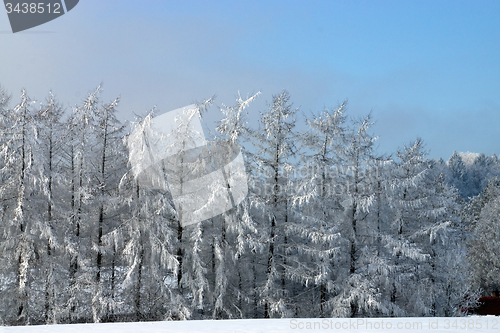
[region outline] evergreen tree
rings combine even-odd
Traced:
[[[68,256],[69,285],[68,296],[68,321],[89,321],[93,316],[92,305],[96,303],[92,296],[96,286],[94,266],[92,260],[93,239],[95,228],[94,222],[97,218],[96,208],[94,202],[94,196],[96,192],[95,183],[95,176],[98,172],[98,165],[95,161],[95,153],[92,149],[96,142],[96,117],[98,113],[100,87],[90,92],[80,105],[76,105],[66,123],[66,130],[64,135],[67,139],[64,149],[64,157],[63,161],[65,176],[65,182],[67,190],[65,199],[69,206],[65,218],[68,224],[68,235],[65,239],[65,249]]]
[[[285,230],[289,219],[289,211],[290,193],[287,187],[288,180],[285,173],[292,169],[291,159],[295,151],[294,136],[293,129],[296,121],[294,117],[296,111],[289,102],[289,92],[283,91],[278,95],[274,95],[268,111],[262,114],[260,120],[262,127],[252,136],[256,141],[257,152],[251,156],[254,168],[255,186],[251,195],[252,205],[260,211],[258,226],[264,232],[263,241],[268,245],[265,254],[267,261],[265,265],[265,278],[261,283],[260,290],[260,302],[264,307],[264,317],[269,318],[275,315],[283,317],[288,315],[286,291],[282,282],[286,277],[284,258],[286,257],[287,239]]]
[[[390,300],[393,306],[392,315],[422,315],[430,313],[430,309],[425,304],[421,297],[427,297],[419,287],[416,269],[420,263],[428,259],[429,255],[421,252],[423,251],[412,238],[425,226],[421,221],[422,217],[420,213],[423,209],[426,196],[424,183],[428,170],[425,158],[426,154],[423,150],[423,143],[420,138],[408,145],[398,150],[398,160],[391,176],[391,183],[390,202],[394,212],[391,223],[391,233],[386,239],[386,245],[391,251],[393,256],[392,263],[394,267],[391,279],[392,283]]]
[[[473,198],[464,209],[464,216],[472,233],[467,245],[469,251],[468,256],[474,276],[474,286],[487,292],[498,291],[500,287],[498,276],[499,265],[498,264],[498,253],[499,226],[498,215],[500,192],[500,181],[496,178],[491,180],[481,195]]]
[[[244,200],[232,209],[224,213],[218,218],[212,218],[212,238],[212,289],[213,307],[212,318],[243,318],[244,302],[247,303],[251,296],[248,291],[252,289],[244,280],[247,264],[243,258],[245,252],[254,247],[256,240],[256,229],[253,221],[249,213],[249,200]],[[234,106],[225,106],[219,110],[226,116],[218,123],[217,130],[218,134],[217,141],[221,144],[239,145],[249,135],[250,131],[246,122],[245,111],[260,93],[258,93],[246,99],[238,97]],[[248,177],[237,173],[229,176],[236,177]]]
[[[131,169],[121,180],[122,194],[129,206],[129,218],[124,219],[123,231],[125,235],[125,245],[122,253],[124,261],[129,264],[122,287],[125,292],[129,291],[129,297],[125,297],[125,301],[131,305],[132,311],[136,320],[187,319],[191,317],[191,311],[181,294],[181,274],[180,264],[183,258],[178,255],[183,235],[178,233],[180,224],[171,197],[166,189],[151,189],[141,185],[138,177],[141,171],[132,159],[149,156],[150,152],[145,137],[151,132],[151,120],[155,114],[154,108],[148,115],[133,125],[133,130],[125,139],[129,152],[129,158]]]
[[[311,152],[303,154],[300,184],[302,197],[294,203],[298,206],[297,212],[302,219],[299,223],[291,225],[289,229],[298,235],[296,241],[300,263],[293,271],[294,280],[307,285],[313,283],[319,286],[319,304],[311,304],[306,315],[311,316],[319,310],[320,317],[327,317],[333,309],[332,298],[335,294],[335,290],[337,286],[336,275],[338,260],[336,256],[339,252],[340,248],[347,240],[339,237],[341,218],[339,213],[342,209],[340,201],[340,189],[335,186],[338,180],[336,171],[341,170],[343,163],[341,159],[346,139],[345,117],[344,115],[346,102],[336,109],[325,110],[322,114],[306,120],[310,130],[302,135],[303,147]],[[318,296],[311,295],[314,300]]]
[[[117,271],[119,246],[122,241],[122,236],[118,227],[121,223],[120,214],[123,207],[118,191],[118,187],[121,177],[125,172],[126,160],[124,147],[122,142],[124,127],[116,117],[116,107],[118,103],[118,98],[109,104],[100,106],[95,115],[96,127],[95,140],[93,161],[98,168],[93,173],[93,177],[96,181],[93,197],[94,204],[98,206],[97,217],[97,223],[94,227],[97,231],[97,241],[93,244],[92,249],[96,249],[96,272],[95,281],[97,290],[93,296],[92,306],[94,321],[98,322],[102,319],[113,315],[113,310],[118,304],[115,300],[115,295],[118,282]],[[109,269],[104,269],[103,265],[107,265]]]
[[[445,183],[444,175],[436,164],[426,158],[421,139],[418,139],[398,152],[399,161],[393,175],[391,202],[395,212],[393,225],[396,232],[393,238],[398,241],[394,246],[396,273],[394,277],[391,302],[404,310],[407,314],[415,316],[440,315],[451,314],[450,307],[456,307],[456,301],[462,294],[458,285],[453,291],[450,285],[452,278],[448,272],[452,272],[451,261],[444,255],[450,251],[455,251],[456,255],[463,254],[458,243],[452,240],[461,238],[459,214],[458,197],[456,191]],[[461,263],[464,259],[459,257],[456,262]],[[453,295],[454,300],[450,301]]]
[[[431,161],[429,165],[429,172],[426,185],[427,191],[427,200],[426,211],[423,215],[425,227],[419,232],[421,248],[430,255],[426,274],[431,283],[428,293],[430,297],[431,312],[432,316],[452,316],[457,314],[461,303],[470,289],[470,280],[465,259],[465,249],[462,244],[465,239],[465,232],[461,230],[462,224],[459,217],[459,195],[456,189],[446,184],[445,176],[435,162]],[[453,260],[448,254],[454,253]]]
[[[45,238],[46,246],[40,270],[44,276],[38,278],[44,281],[44,318],[46,323],[57,323],[64,307],[63,302],[60,302],[60,296],[64,294],[67,285],[63,284],[65,280],[57,277],[65,276],[66,270],[64,266],[64,262],[60,260],[63,234],[60,230],[65,230],[62,215],[66,207],[61,194],[61,180],[63,176],[60,162],[62,156],[63,124],[62,120],[63,110],[50,92],[45,104],[40,109],[35,116],[39,141],[41,176],[39,198],[41,207],[45,206],[43,217],[43,228],[40,232],[41,242]]]
[[[448,166],[451,172],[452,177],[452,184],[459,190],[461,195],[466,198],[470,195],[469,189],[467,188],[468,180],[467,175],[467,171],[465,165],[462,160],[462,157],[455,151],[454,151],[448,162]]]
[[[369,133],[372,123],[370,115],[355,123],[355,127],[350,130],[347,139],[347,144],[343,152],[344,164],[339,174],[339,179],[344,189],[341,198],[342,212],[340,232],[346,240],[346,244],[339,255],[341,262],[338,272],[338,281],[342,281],[340,285],[340,290],[334,300],[333,315],[351,317],[370,316],[376,313],[386,313],[387,309],[381,299],[367,268],[369,263],[373,261],[372,253],[369,249],[368,235],[370,231],[369,211],[375,199],[375,195],[371,187],[371,179],[369,171],[374,162],[373,147],[376,138]]]
[[[3,200],[2,227],[5,238],[1,245],[0,251],[5,261],[2,267],[3,275],[7,277],[7,282],[2,297],[6,301],[3,306],[4,317],[11,323],[28,324],[37,317],[36,311],[32,311],[33,301],[37,298],[31,291],[33,269],[40,257],[40,231],[44,229],[44,223],[39,208],[30,198],[38,194],[38,186],[41,182],[39,164],[39,149],[37,139],[37,133],[34,116],[33,103],[23,89],[20,101],[12,110],[6,110],[4,124],[8,124],[5,129],[1,150],[3,159],[2,163],[0,191]]]

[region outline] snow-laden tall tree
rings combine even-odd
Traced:
[[[421,280],[428,279],[430,287],[428,293],[431,310],[431,314],[435,316],[452,316],[456,314],[462,300],[466,297],[466,293],[470,292],[470,276],[465,269],[460,269],[465,267],[465,250],[462,244],[465,238],[465,233],[461,230],[462,224],[459,217],[459,195],[457,189],[446,184],[444,172],[435,161],[430,161],[428,166],[429,170],[425,184],[426,200],[425,208],[421,214],[422,226],[415,239],[424,252],[429,254],[430,258]],[[454,253],[454,262],[447,254]],[[464,282],[469,281],[465,285],[456,283],[457,281]]]
[[[46,323],[56,323],[59,319],[59,315],[63,310],[63,303],[60,298],[67,286],[60,277],[65,275],[67,267],[63,267],[64,263],[61,259],[61,248],[63,233],[65,226],[61,217],[66,207],[61,194],[61,181],[63,176],[61,167],[62,143],[64,130],[62,120],[63,110],[51,92],[45,103],[40,108],[35,116],[39,142],[41,178],[39,195],[37,199],[42,207],[45,206],[42,220],[43,228],[40,235],[45,240],[46,244],[40,270],[44,276],[37,277],[44,282],[44,318]]]
[[[392,178],[390,198],[394,214],[392,222],[392,232],[387,240],[394,256],[394,267],[390,300],[396,308],[400,308],[402,312],[393,310],[393,315],[410,314],[415,315],[420,311],[419,315],[430,313],[430,309],[422,298],[427,296],[420,290],[417,282],[419,278],[415,272],[420,263],[430,258],[428,254],[422,253],[422,249],[413,241],[415,234],[419,232],[423,226],[420,212],[423,208],[426,197],[425,188],[425,178],[428,172],[422,140],[418,139],[407,146],[399,149],[397,154],[398,160],[392,174]],[[409,309],[410,304],[416,309]]]
[[[211,225],[204,224],[204,235],[205,241],[211,242],[211,258],[207,258],[211,263],[210,279],[211,283],[211,300],[212,318],[240,318],[244,316],[244,307],[251,296],[251,290],[244,278],[248,263],[242,258],[248,250],[255,247],[256,237],[256,230],[252,219],[249,214],[249,200],[243,200],[240,204],[218,217],[211,219]],[[244,99],[239,95],[234,106],[224,106],[219,110],[225,117],[218,123],[216,141],[221,145],[228,145],[239,151],[241,142],[250,134],[246,120],[246,110],[260,93],[258,93],[248,98]],[[247,176],[237,174],[232,177]]]
[[[172,201],[164,191],[150,190],[145,188],[141,188],[139,183],[130,172],[122,178],[121,195],[130,206],[128,214],[124,214],[123,224],[120,228],[124,236],[124,246],[121,252],[123,258],[122,262],[127,263],[125,277],[120,286],[123,295],[121,300],[126,304],[120,309],[127,309],[135,321],[150,320],[177,319],[185,320],[191,317],[191,311],[184,298],[182,298],[177,287],[177,279],[178,261],[176,257],[177,235],[177,225]]]
[[[494,291],[498,292],[500,288],[500,280],[498,279],[500,267],[498,254],[499,250],[500,224],[498,217],[500,204],[500,181],[496,178],[491,180],[481,195],[474,197],[465,209],[464,217],[472,229],[472,233],[467,245],[469,251],[468,256],[474,276],[474,286],[482,289],[486,292],[490,293]]]
[[[256,221],[258,227],[263,233],[262,241],[266,243],[267,247],[264,253],[267,259],[265,272],[265,276],[260,286],[260,302],[264,307],[264,317],[278,316],[283,317],[288,315],[286,291],[283,287],[283,281],[287,280],[285,266],[287,243],[286,227],[289,222],[289,207],[292,197],[288,187],[289,181],[285,175],[291,174],[292,164],[292,158],[295,151],[295,145],[296,137],[293,131],[296,122],[295,115],[296,111],[289,102],[290,97],[287,91],[282,91],[279,95],[274,95],[268,111],[261,114],[259,130],[254,132],[252,136],[257,151],[252,155],[253,172],[255,184],[250,194],[251,204],[259,210],[259,216]]]
[[[96,153],[91,149],[95,145],[96,123],[96,117],[98,110],[101,87],[99,86],[84,99],[81,105],[76,105],[66,123],[66,129],[64,133],[65,140],[63,166],[65,175],[66,201],[69,207],[65,215],[68,231],[65,241],[65,248],[69,258],[69,286],[67,295],[68,317],[70,321],[85,320],[92,317],[91,305],[92,299],[89,286],[95,285],[95,276],[91,254],[92,245],[91,241],[95,231],[94,224],[97,215],[93,199],[95,192],[95,176],[98,172],[98,165],[93,159]]]
[[[397,310],[389,300],[390,298],[392,282],[392,273],[394,269],[393,260],[394,256],[392,250],[392,230],[391,221],[393,217],[393,212],[390,205],[390,194],[391,173],[394,166],[394,161],[387,157],[381,156],[375,158],[370,164],[366,171],[368,188],[373,195],[373,200],[368,209],[368,214],[365,219],[367,227],[364,232],[364,261],[365,269],[364,274],[368,276],[372,281],[374,286],[380,294],[381,308],[375,310],[374,315],[379,316],[394,314]]]
[[[4,90],[0,85],[0,110],[2,117],[1,123],[0,124],[2,127],[2,129],[6,129],[8,117],[8,105],[11,97],[8,94],[6,90]]]
[[[143,199],[151,206],[163,207],[160,211],[167,211],[170,215],[164,221],[166,234],[174,237],[165,239],[169,242],[168,247],[162,249],[161,266],[165,269],[174,269],[170,277],[175,279],[165,291],[170,290],[170,301],[174,305],[163,315],[172,318],[188,319],[196,312],[204,310],[206,296],[208,292],[207,269],[202,257],[203,251],[203,227],[198,223],[193,224],[189,219],[189,207],[179,206],[174,209],[174,194],[167,192],[173,190],[175,186],[179,185],[179,196],[186,195],[183,191],[186,179],[182,177],[189,177],[191,172],[195,173],[199,168],[206,169],[207,160],[202,159],[194,160],[188,160],[199,135],[204,133],[194,133],[190,125],[194,117],[199,117],[202,111],[212,101],[209,100],[193,108],[187,108],[177,111],[175,120],[176,124],[171,133],[164,133],[154,125],[154,114],[151,113],[135,126],[134,130],[127,139],[130,155],[130,160],[134,177],[138,181],[137,186],[141,186],[141,180],[145,190],[151,190],[160,191],[164,196],[152,195]],[[127,276],[127,281],[132,272],[137,271],[137,283],[141,282],[139,278],[142,274],[142,263],[146,254],[144,236],[154,239],[158,236],[147,232],[137,234],[137,229],[127,244],[124,254],[128,257],[137,258],[137,253],[144,253],[139,256],[141,266],[137,270],[133,265]],[[136,215],[129,222],[134,223],[142,220],[141,216],[147,215],[148,212],[135,209]],[[140,306],[140,291],[136,291],[136,314]],[[167,155],[169,151],[176,151],[172,157],[158,158],[155,154],[162,156]],[[152,248],[151,255],[159,252],[154,243]],[[155,172],[149,172],[149,168],[154,168]],[[187,298],[191,298],[191,304],[187,303]],[[138,189],[137,198],[142,193]],[[175,292],[170,289],[175,286]]]
[[[1,245],[0,251],[3,255],[2,273],[7,279],[6,285],[1,298],[7,301],[3,303],[5,316],[11,323],[26,324],[37,317],[37,313],[31,311],[33,294],[31,288],[33,268],[40,256],[40,231],[44,229],[41,213],[36,204],[31,201],[31,197],[36,196],[38,192],[38,185],[41,181],[40,177],[39,150],[37,139],[37,130],[35,124],[33,103],[23,89],[19,103],[11,110],[2,110],[6,111],[4,124],[8,124],[4,129],[1,151],[2,155],[2,162],[0,192],[3,199],[3,208],[2,215],[4,240]]]
[[[447,283],[446,267],[447,263],[443,260],[443,253],[457,247],[450,240],[450,236],[453,232],[453,226],[459,226],[457,199],[457,195],[454,189],[445,184],[444,175],[426,156],[421,138],[411,144],[398,151],[398,159],[396,167],[393,171],[390,198],[394,212],[392,240],[395,268],[394,272],[391,298],[391,302],[400,308],[408,315],[420,316],[435,315],[438,307],[438,303],[444,303],[446,297],[441,292]],[[443,304],[439,309],[445,310]]]
[[[99,322],[101,318],[113,316],[114,310],[118,303],[114,300],[118,281],[117,272],[118,258],[117,252],[122,240],[121,230],[116,228],[121,224],[120,215],[123,205],[118,192],[119,181],[125,172],[126,161],[125,148],[122,142],[124,127],[116,116],[116,109],[119,99],[115,99],[111,103],[100,106],[95,117],[96,124],[95,143],[93,150],[97,155],[92,157],[97,169],[92,173],[96,183],[94,187],[93,202],[98,207],[97,218],[97,224],[92,227],[97,230],[97,238],[91,249],[96,249],[96,274],[95,279],[97,292],[93,296],[93,302],[92,306],[94,321]],[[106,271],[102,266],[107,266]]]
[[[204,243],[209,243],[204,234],[205,227],[203,222],[194,223],[188,220],[190,207],[179,205],[177,200],[176,209],[177,239],[177,258],[178,262],[177,285],[180,294],[186,299],[191,299],[190,306],[192,317],[197,318],[199,313],[203,318],[206,310],[206,299],[210,289],[207,273],[209,262],[205,260],[203,255],[207,253]],[[169,165],[173,168],[167,176],[172,197],[175,196],[172,192],[174,182],[176,182],[179,197],[186,196],[189,190],[188,184],[192,175],[199,175],[201,170],[210,173],[213,169],[213,162],[210,157],[203,153],[199,154],[193,159],[189,157],[193,150],[192,146],[198,146],[194,149],[199,148],[198,144],[205,141],[204,135],[191,127],[191,123],[199,119],[213,101],[213,97],[198,104],[193,108],[184,111],[184,115],[176,119],[177,129],[170,134],[174,136],[174,146],[178,149],[177,158],[178,164]],[[209,183],[205,181],[203,187],[203,196],[198,196],[199,201],[203,200],[203,205],[200,209],[211,206],[216,198],[214,194],[221,190],[220,183]],[[206,152],[208,152],[208,148],[205,144],[201,149]],[[204,223],[208,222],[205,217]]]
[[[10,133],[9,129],[11,125],[11,117],[10,112],[12,111],[8,108],[9,100],[10,102],[10,97],[4,89],[0,85],[0,116],[1,114],[0,121],[0,145],[4,150],[0,151],[2,157],[0,160],[0,169],[5,175],[5,168],[4,170],[5,162],[8,161],[4,158],[5,148],[6,148],[5,144],[8,142]],[[3,197],[4,193],[0,193],[0,198],[3,202],[6,197]],[[5,178],[1,178],[2,183]]]
[[[474,236],[470,250],[470,255],[473,259],[472,265],[473,265],[479,284],[484,290],[493,291],[497,293],[500,289],[500,240],[500,198],[496,198],[485,205],[481,212],[478,222],[474,231]]]
[[[375,287],[374,281],[370,276],[367,267],[373,260],[373,251],[370,251],[369,245],[370,233],[373,229],[369,220],[369,213],[375,198],[375,194],[371,186],[370,169],[374,162],[373,146],[376,138],[370,133],[372,123],[370,114],[367,117],[355,122],[348,135],[346,147],[342,153],[344,164],[339,173],[339,181],[343,188],[341,199],[342,212],[340,232],[347,241],[340,254],[341,265],[337,271],[339,284],[339,291],[333,300],[333,315],[350,317],[365,316],[370,316],[376,313],[381,314],[388,312],[385,305],[381,300],[379,291]]]
[[[309,131],[303,134],[302,139],[304,151],[300,173],[300,192],[301,196],[294,204],[297,208],[297,213],[301,218],[299,222],[290,225],[289,229],[299,237],[295,240],[300,264],[297,264],[292,273],[295,280],[306,285],[313,284],[317,285],[319,289],[309,288],[320,295],[308,295],[319,300],[319,304],[313,304],[308,310],[310,316],[319,311],[321,317],[327,317],[333,309],[332,301],[335,294],[337,257],[340,246],[346,242],[339,233],[340,229],[342,207],[338,190],[336,186],[338,180],[336,171],[341,170],[343,162],[341,153],[345,147],[347,133],[345,112],[346,102],[335,109],[326,109],[319,115],[307,120]]]
[[[455,150],[452,155],[448,161],[448,167],[451,172],[452,180],[453,184],[460,192],[463,197],[466,198],[470,196],[470,191],[467,187],[468,183],[467,170],[461,156]]]
[[[391,222],[392,232],[387,238],[387,244],[394,256],[391,292],[390,299],[394,307],[392,315],[402,315],[408,302],[413,301],[420,306],[420,301],[410,298],[418,296],[415,290],[408,290],[408,286],[414,286],[417,278],[413,272],[418,263],[428,258],[411,240],[414,233],[420,230],[419,216],[418,211],[422,206],[422,194],[421,190],[425,176],[428,171],[425,162],[425,154],[422,141],[419,139],[397,151],[398,160],[391,176],[391,190],[390,197],[394,215]],[[398,307],[402,312],[397,311]]]
[[[129,296],[124,297],[124,301],[129,304],[136,320],[189,319],[192,314],[191,308],[181,292],[180,283],[180,265],[182,258],[179,253],[182,245],[182,233],[179,233],[179,221],[172,198],[167,189],[153,189],[142,185],[138,178],[137,164],[131,163],[132,169],[122,178],[122,196],[130,206],[128,214],[124,216],[122,229],[124,233],[125,244],[122,254],[124,260],[128,265],[122,289]],[[132,131],[125,139],[131,158],[150,156],[150,146],[146,139],[151,130],[151,122],[156,112],[154,108],[147,116],[134,123]]]

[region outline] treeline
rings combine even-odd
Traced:
[[[449,171],[448,178],[448,182],[459,190],[461,197],[465,200],[480,195],[491,179],[500,177],[500,161],[496,155],[490,156],[485,156],[485,154],[473,153],[460,153],[454,152],[447,163]]]
[[[454,316],[483,289],[496,289],[499,274],[490,272],[498,260],[495,233],[498,228],[498,182],[492,181],[483,194],[469,201],[461,198],[453,182],[457,178],[456,167],[427,158],[422,140],[418,139],[389,156],[378,155],[374,149],[375,138],[371,134],[371,118],[348,120],[345,104],[308,117],[305,131],[296,131],[296,112],[286,91],[274,96],[268,110],[261,113],[259,128],[248,128],[245,110],[256,96],[246,99],[238,98],[234,106],[220,108],[225,117],[217,126],[217,139],[238,142],[244,148],[249,190],[247,198],[233,210],[200,223],[183,227],[178,220],[172,199],[168,192],[143,188],[131,172],[126,143],[128,129],[116,117],[119,99],[104,104],[100,99],[101,88],[97,88],[68,114],[51,94],[43,103],[34,103],[24,91],[14,107],[5,91],[0,93],[0,323],[9,325],[117,321],[291,317]],[[490,246],[487,259],[481,251],[481,246]]]

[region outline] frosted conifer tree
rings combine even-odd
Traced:
[[[36,307],[32,301],[36,299],[31,291],[33,268],[40,256],[40,245],[38,241],[43,222],[38,208],[29,198],[37,194],[37,186],[40,182],[39,157],[37,134],[34,117],[33,103],[23,89],[20,101],[12,110],[6,110],[4,124],[8,124],[4,129],[1,151],[2,155],[2,162],[0,191],[3,202],[2,220],[4,224],[2,227],[5,238],[1,244],[0,251],[3,255],[4,263],[2,267],[3,275],[7,277],[7,283],[1,298],[7,301],[3,304],[5,313],[4,318],[8,318],[10,323],[27,324],[38,317],[36,312],[31,309]]]
[[[327,109],[319,115],[307,120],[309,131],[305,133],[302,138],[304,148],[312,152],[303,154],[301,173],[301,197],[295,203],[301,213],[301,222],[290,225],[290,229],[300,237],[296,241],[301,264],[296,267],[293,272],[294,280],[306,285],[313,284],[319,286],[319,304],[313,304],[304,315],[313,316],[319,309],[320,317],[328,317],[333,309],[332,298],[335,294],[337,257],[340,246],[345,245],[346,240],[341,237],[339,233],[341,205],[339,200],[341,191],[335,186],[338,180],[336,171],[340,170],[342,165],[341,152],[343,152],[346,139],[345,111],[346,103],[344,103],[336,109]],[[309,295],[316,299],[315,295]]]
[[[62,215],[66,207],[61,194],[61,181],[63,176],[60,164],[62,153],[62,143],[64,130],[62,120],[63,110],[51,92],[47,99],[35,116],[39,141],[40,160],[39,160],[42,178],[40,184],[39,198],[42,211],[44,211],[42,221],[42,228],[40,232],[40,241],[45,243],[40,271],[44,274],[37,279],[44,282],[44,303],[43,310],[45,323],[55,323],[60,320],[60,316],[63,311],[64,306],[61,299],[67,287],[65,283],[66,279],[60,278],[66,274],[67,267],[64,267],[65,262],[61,260],[63,252],[61,248],[63,235],[62,230],[66,231]]]
[[[289,215],[290,192],[287,188],[288,180],[284,174],[292,169],[291,159],[295,150],[294,140],[296,140],[293,130],[296,121],[294,117],[296,111],[289,102],[289,93],[283,90],[279,95],[274,95],[268,111],[262,114],[260,121],[262,127],[252,135],[257,152],[251,156],[254,168],[253,173],[255,182],[253,193],[250,193],[251,204],[261,212],[256,227],[263,232],[263,240],[267,245],[265,253],[267,260],[265,264],[265,278],[260,287],[260,302],[264,307],[264,317],[269,318],[276,315],[280,317],[288,316],[286,291],[283,287],[283,281],[287,279],[284,265],[285,253],[287,245],[286,227],[288,223]]]
[[[500,196],[500,182],[498,178],[494,178],[489,181],[487,185],[481,194],[474,197],[463,207],[462,212],[462,219],[466,230],[471,231],[474,229],[479,220],[479,216],[484,206],[489,202]]]
[[[410,145],[398,151],[399,160],[393,172],[393,180],[391,186],[391,205],[394,210],[393,229],[392,238],[387,238],[393,243],[394,264],[395,266],[391,298],[392,303],[405,311],[408,315],[423,316],[435,314],[439,293],[433,289],[439,282],[446,280],[446,276],[440,275],[444,268],[437,268],[444,262],[438,262],[443,250],[446,246],[451,224],[458,222],[457,214],[456,193],[445,184],[443,174],[434,172],[430,161],[426,159],[426,153],[423,149],[422,139],[418,139]]]
[[[92,306],[94,321],[97,322],[104,318],[112,316],[118,303],[115,299],[115,295],[118,284],[117,267],[119,263],[117,253],[122,242],[121,230],[117,229],[120,224],[118,218],[122,209],[122,203],[118,193],[118,187],[120,179],[125,172],[126,161],[125,148],[122,142],[124,127],[116,117],[116,107],[119,100],[115,98],[113,102],[99,107],[95,117],[95,137],[96,143],[93,149],[97,156],[92,156],[93,163],[98,169],[93,171],[93,177],[97,182],[94,187],[93,202],[98,207],[97,218],[97,225],[91,226],[97,233],[97,238],[91,249],[96,249],[96,292],[93,296]],[[107,269],[102,268],[105,264]]]
[[[461,156],[455,150],[447,163],[452,175],[453,179],[452,181],[454,186],[460,191],[461,195],[465,198],[469,197],[471,194],[467,186],[468,185],[467,172],[466,168]]]
[[[208,162],[201,159],[192,163],[183,164],[184,158],[190,151],[188,147],[192,147],[198,136],[204,133],[192,133],[190,125],[192,117],[198,117],[211,101],[209,100],[197,106],[195,110],[189,109],[181,111],[183,116],[175,119],[177,127],[170,133],[162,133],[152,125],[153,114],[148,115],[137,127],[127,139],[134,176],[140,180],[143,164],[133,162],[137,160],[152,161],[155,168],[162,166],[157,172],[148,176],[158,177],[158,179],[147,179],[156,190],[164,191],[163,195],[168,197],[168,187],[157,184],[168,184],[169,177],[180,177],[180,189],[182,194],[183,177],[188,176],[190,172],[195,172],[200,168],[207,168],[200,164]],[[166,222],[174,231],[176,241],[171,243],[172,248],[167,251],[171,255],[166,256],[169,268],[176,268],[175,274],[177,294],[170,298],[175,306],[169,310],[168,317],[186,319],[192,316],[193,312],[204,309],[206,295],[209,289],[206,274],[206,263],[202,261],[201,253],[203,249],[202,226],[198,223],[192,225],[184,220],[188,215],[182,216],[183,210],[173,210],[173,202],[168,203],[163,199],[163,205],[171,214],[171,223]],[[176,151],[175,159],[173,163],[174,158],[156,161],[152,147],[158,147],[165,150],[172,149]],[[191,306],[184,302],[191,297]],[[181,168],[174,162],[180,162]],[[159,151],[158,154],[164,154],[164,151]],[[175,258],[175,266],[171,259]],[[170,257],[174,252],[176,257]],[[172,144],[165,146],[167,142]],[[175,248],[175,252],[169,251]],[[187,223],[186,227],[182,222]]]
[[[477,224],[474,231],[474,237],[472,243],[470,256],[474,261],[472,262],[479,284],[484,290],[498,293],[500,289],[500,248],[499,244],[500,226],[500,199],[496,198],[486,204],[482,210]]]
[[[398,313],[398,308],[393,306],[393,303],[389,302],[392,287],[392,273],[395,269],[394,265],[393,244],[391,221],[393,217],[393,212],[390,205],[390,196],[391,173],[394,166],[394,161],[387,157],[382,156],[373,160],[367,171],[368,181],[368,185],[373,195],[373,201],[369,209],[366,221],[369,227],[365,229],[365,257],[366,273],[372,280],[375,287],[380,293],[380,298],[385,306],[375,311],[376,317],[381,316]]]
[[[249,213],[249,200],[244,200],[238,205],[218,218],[212,219],[215,226],[210,230],[213,234],[212,249],[212,278],[214,282],[212,287],[213,307],[212,318],[243,318],[244,305],[250,297],[249,289],[244,280],[246,263],[242,257],[246,251],[255,247],[256,239],[256,230],[252,219]],[[260,93],[258,93],[246,99],[238,97],[234,106],[224,106],[219,110],[226,116],[218,123],[217,130],[218,134],[217,142],[228,142],[232,145],[241,143],[244,138],[248,138],[249,131],[244,112]]]
[[[369,236],[371,226],[369,222],[369,213],[376,196],[371,187],[371,180],[369,171],[374,162],[373,147],[375,138],[369,133],[372,123],[370,114],[365,119],[355,122],[355,127],[351,129],[348,135],[346,147],[342,153],[344,164],[339,173],[339,180],[344,188],[344,192],[341,197],[342,217],[340,232],[347,241],[347,246],[343,246],[340,255],[342,263],[337,271],[339,284],[339,291],[332,301],[334,316],[345,316],[349,317],[370,316],[376,313],[382,314],[387,312],[387,308],[380,298],[380,293],[375,287],[374,281],[370,276],[367,267],[372,260],[372,253],[369,249]]]
[[[125,241],[122,253],[123,261],[127,266],[125,277],[120,287],[125,294],[122,299],[127,305],[124,309],[129,309],[136,321],[172,319],[188,319],[191,315],[191,311],[178,291],[176,277],[178,266],[176,255],[176,227],[175,212],[172,202],[164,192],[155,190],[141,189],[138,181],[129,172],[122,180],[122,196],[130,207],[121,227]]]
[[[498,257],[498,244],[499,226],[498,215],[500,196],[500,181],[496,178],[491,180],[481,195],[474,197],[465,209],[464,217],[469,224],[472,231],[472,235],[468,241],[467,246],[469,251],[468,256],[474,276],[474,287],[483,289],[486,293],[490,293],[494,291],[498,292],[500,288],[500,282],[497,274],[499,270]]]
[[[70,321],[85,320],[92,318],[92,295],[89,286],[95,286],[95,276],[91,254],[92,245],[91,241],[95,231],[93,222],[98,218],[93,200],[95,176],[98,172],[98,166],[93,159],[95,155],[91,148],[95,145],[96,122],[95,118],[98,112],[99,95],[101,91],[101,86],[90,92],[81,105],[73,106],[73,111],[66,123],[66,130],[64,135],[67,139],[64,149],[64,155],[63,164],[66,176],[65,180],[67,189],[66,199],[70,206],[65,216],[69,231],[65,240],[65,246],[69,259],[69,281],[70,285],[68,289],[68,316]]]
[[[423,222],[421,230],[415,240],[420,242],[420,246],[424,252],[429,254],[430,258],[424,274],[423,279],[429,279],[430,287],[427,295],[432,310],[431,314],[435,316],[451,316],[456,314],[461,301],[466,297],[466,293],[470,291],[470,278],[465,261],[465,250],[462,244],[465,239],[464,233],[461,229],[461,222],[459,217],[458,192],[455,188],[446,184],[445,176],[434,161],[430,161],[426,184],[426,194],[427,198],[425,208],[421,214]],[[454,253],[454,261],[449,257],[449,253]]]

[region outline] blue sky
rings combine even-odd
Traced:
[[[81,0],[77,7],[60,18],[25,32],[11,34],[6,12],[0,11],[0,84],[16,98],[24,87],[33,98],[43,99],[51,88],[67,107],[81,101],[87,93],[103,81],[105,102],[121,94],[119,116],[125,120],[133,120],[133,112],[143,114],[155,105],[163,112],[217,95],[216,104],[231,104],[238,92],[245,96],[261,90],[262,94],[249,111],[250,119],[256,119],[273,95],[287,88],[295,106],[305,113],[335,106],[348,98],[348,113],[356,118],[371,112],[375,120],[374,132],[379,138],[379,153],[390,153],[420,135],[426,143],[431,157],[448,159],[454,150],[500,154],[500,1],[334,1],[309,0],[305,1],[229,1]],[[214,109],[205,120],[209,122],[218,117]]]

